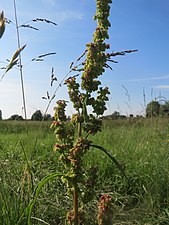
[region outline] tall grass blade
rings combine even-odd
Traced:
[[[41,219],[35,217],[31,217],[31,219],[33,219],[43,223],[47,225],[51,225],[50,224]]]
[[[56,177],[60,177],[65,175],[58,173],[52,173],[48,175],[43,178],[39,183],[35,189],[34,197],[30,202],[26,209],[27,221],[27,225],[31,225],[31,215],[33,208],[34,205],[38,197],[39,193],[40,193],[43,186],[48,182]]]
[[[106,149],[101,146],[95,145],[91,144],[93,145],[90,145],[90,146],[98,149],[104,152],[111,160],[116,166],[125,178],[128,180],[128,179],[122,166],[116,159],[116,158],[111,155]]]

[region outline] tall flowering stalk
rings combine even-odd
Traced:
[[[102,116],[106,109],[106,103],[108,100],[108,96],[110,93],[108,87],[102,87],[99,78],[105,71],[105,68],[112,68],[107,64],[110,62],[116,62],[110,58],[119,55],[136,51],[134,50],[112,53],[107,53],[107,51],[111,46],[104,41],[109,38],[108,34],[108,30],[110,26],[110,23],[108,19],[110,11],[110,4],[113,0],[96,0],[97,6],[96,14],[94,18],[97,22],[97,27],[93,35],[93,41],[86,45],[87,49],[83,55],[86,54],[86,59],[79,65],[84,65],[80,69],[76,66],[71,70],[74,71],[82,72],[81,77],[81,82],[77,81],[77,76],[70,76],[65,82],[68,88],[68,92],[70,100],[72,103],[76,113],[72,115],[71,120],[68,120],[65,113],[65,109],[67,104],[65,100],[61,100],[57,101],[57,105],[55,108],[54,120],[51,127],[54,127],[56,138],[55,150],[59,152],[60,156],[59,158],[64,165],[67,172],[62,178],[62,181],[66,184],[69,191],[73,197],[73,209],[68,212],[67,219],[69,224],[78,225],[82,219],[79,210],[79,201],[86,202],[85,203],[92,199],[91,191],[94,185],[93,180],[96,178],[90,178],[90,182],[86,178],[85,174],[87,173],[83,165],[83,157],[90,148],[92,146],[99,147],[95,145],[91,145],[93,141],[89,140],[89,134],[94,135],[101,130],[102,124],[101,116]],[[96,168],[90,168],[95,170],[94,174],[98,173]],[[120,168],[119,164],[112,158],[116,164]],[[92,183],[92,186],[87,184]],[[98,149],[102,150],[106,151],[101,148]],[[82,195],[82,189],[84,193]],[[78,60],[82,58],[81,56]]]

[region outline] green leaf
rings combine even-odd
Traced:
[[[58,173],[52,173],[46,176],[40,181],[35,189],[34,197],[29,203],[29,204],[26,209],[27,221],[27,225],[31,225],[31,214],[36,201],[40,193],[43,186],[48,182],[56,177],[61,177],[65,175]]]

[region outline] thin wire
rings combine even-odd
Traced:
[[[20,72],[21,84],[22,94],[23,104],[24,112],[25,120],[27,120],[26,106],[25,91],[24,87],[23,74],[22,60],[21,53],[19,55],[19,66]],[[18,48],[19,50],[21,46],[20,44],[20,40],[19,29],[17,15],[16,4],[15,0],[13,0],[14,6],[15,21],[16,25],[17,36]]]

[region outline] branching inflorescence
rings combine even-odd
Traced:
[[[76,112],[72,116],[70,120],[68,120],[65,113],[66,101],[64,100],[57,101],[57,105],[55,108],[54,120],[52,124],[54,128],[56,136],[56,141],[55,150],[60,153],[59,159],[62,161],[67,171],[65,175],[62,178],[63,182],[67,184],[69,191],[73,193],[73,209],[69,212],[67,217],[70,224],[78,224],[81,218],[80,218],[78,209],[79,205],[79,196],[83,203],[91,200],[93,196],[88,194],[93,192],[89,190],[95,187],[87,186],[87,182],[85,174],[86,172],[83,165],[83,157],[90,148],[92,144],[92,141],[88,139],[90,134],[94,135],[99,131],[101,131],[102,123],[101,117],[106,109],[106,103],[108,100],[108,96],[110,93],[108,87],[102,87],[99,78],[105,71],[106,68],[112,68],[107,64],[110,62],[117,62],[111,59],[111,58],[118,55],[124,55],[128,53],[136,51],[137,50],[122,51],[124,52],[107,53],[107,51],[111,46],[104,41],[109,38],[108,31],[111,24],[108,19],[110,11],[110,4],[113,0],[97,0],[97,10],[94,18],[97,22],[97,27],[93,35],[93,41],[86,45],[87,48],[83,55],[76,61],[79,61],[86,53],[86,59],[79,65],[84,67],[79,69],[76,65],[72,70],[73,62],[70,66],[71,71],[75,71],[82,72],[81,77],[81,82],[77,82],[78,76],[75,75],[70,77],[65,80],[65,84],[67,85],[69,97]],[[96,167],[95,169],[95,175],[97,174]],[[86,194],[82,193],[82,189]],[[89,199],[85,199],[87,195]]]

